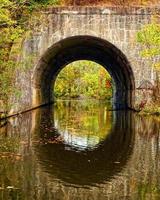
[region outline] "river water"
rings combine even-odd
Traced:
[[[0,128],[0,199],[5,200],[15,199],[18,200],[44,200],[82,200],[131,199],[138,199],[145,200],[160,199],[160,119],[155,117],[145,117],[130,111],[110,111],[110,105],[103,102],[95,101],[56,101],[54,105],[41,108],[24,114],[17,117],[10,118],[7,123]]]

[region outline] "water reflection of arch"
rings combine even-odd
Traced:
[[[125,166],[132,153],[134,141],[134,131],[133,127],[134,123],[133,114],[130,112],[115,112],[113,120],[114,120],[114,126],[111,131],[111,134],[103,141],[99,147],[90,151],[76,151],[70,148],[66,149],[66,147],[63,143],[59,144],[35,145],[34,149],[37,159],[41,166],[43,171],[47,172],[50,177],[67,183],[79,185],[88,185],[105,182],[111,179],[120,172]],[[53,118],[49,119],[48,113],[50,109],[46,110],[46,107],[41,114],[36,130],[41,122],[45,119],[42,117],[47,115],[49,123],[53,124]],[[41,138],[43,133],[40,133]]]

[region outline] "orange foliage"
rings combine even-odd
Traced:
[[[64,5],[79,6],[85,6],[90,5],[88,6],[95,5],[117,5],[122,6],[127,5],[125,6],[130,5],[148,5],[152,4],[157,3],[160,1],[158,0],[62,0],[62,4]]]
[[[106,80],[106,88],[111,88],[112,86],[112,84],[110,80]]]

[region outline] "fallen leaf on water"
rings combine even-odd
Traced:
[[[7,189],[13,189],[15,187],[13,186],[7,186]]]
[[[17,160],[19,160],[23,157],[21,156],[23,155],[9,152],[3,152],[1,153],[0,154],[0,158],[13,158]]]
[[[28,145],[28,141],[21,141],[20,144],[26,145],[27,143]]]
[[[21,160],[22,158],[22,157],[18,155],[18,156],[15,157],[16,160]]]

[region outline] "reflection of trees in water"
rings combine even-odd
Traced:
[[[73,200],[81,199],[85,200],[91,199],[95,200],[114,199],[159,199],[160,193],[160,138],[159,134],[160,128],[160,124],[156,119],[136,116],[132,114],[126,115],[117,115],[116,131],[112,130],[113,134],[112,133],[107,137],[108,141],[99,149],[95,155],[95,159],[98,158],[105,161],[97,161],[93,159],[87,164],[85,157],[90,156],[92,157],[92,152],[89,154],[77,152],[78,158],[74,157],[71,150],[68,150],[68,155],[64,153],[64,144],[48,144],[46,145],[37,143],[37,140],[41,138],[43,131],[39,128],[44,119],[41,112],[37,116],[37,124],[30,138],[31,122],[31,116],[27,114],[22,116],[22,118],[11,123],[6,127],[7,133],[1,134],[3,140],[16,137],[20,137],[20,147],[18,151],[22,155],[22,159],[18,160],[7,158],[4,160],[0,159],[0,187],[13,186],[20,189],[10,190],[8,189],[0,190],[0,195],[5,199],[10,199],[11,195],[15,199],[56,199],[66,200],[67,198]],[[89,168],[83,168],[77,169],[80,173],[82,170],[82,180],[84,180],[83,173],[86,174],[87,169],[90,168],[91,172],[95,172],[95,176],[91,180],[92,182],[97,180],[96,175],[101,183],[95,184],[88,187],[77,187],[66,182],[69,181],[65,175],[67,175],[67,159],[69,154],[73,159],[71,162],[78,164],[68,165],[73,170],[82,163],[82,167],[86,166]],[[101,153],[104,148],[104,150],[113,151],[109,158],[107,153]],[[43,108],[44,114],[46,109],[45,120],[49,117],[47,109]],[[71,175],[76,181],[78,177],[71,172]],[[133,123],[124,122],[128,119]],[[110,166],[112,169],[112,173],[109,173]],[[51,121],[47,123],[51,125],[54,121]],[[112,160],[111,164],[106,160]],[[134,140],[134,133],[132,136],[132,133],[136,132]],[[107,162],[107,166],[102,164]],[[116,162],[113,159],[118,158]],[[2,141],[0,138],[0,146]],[[33,146],[30,144],[32,140]],[[81,163],[77,162],[77,160],[81,161]],[[96,165],[92,165],[94,161]],[[105,175],[102,177],[104,171]],[[114,140],[116,142],[110,142]]]
[[[25,199],[25,193],[30,190],[31,192],[28,193],[28,198],[32,192],[32,185],[35,185],[35,179],[30,176],[30,172],[34,173],[34,169],[31,163],[32,158],[31,157],[31,137],[32,113],[26,113],[17,117],[9,118],[5,127],[0,128],[0,199]]]
[[[21,114],[19,117],[14,117],[7,119],[5,126],[0,127],[0,153],[4,152],[16,153],[22,153],[24,149],[22,144],[21,146],[21,144],[23,139],[28,139],[31,131],[31,124],[32,122],[31,117],[31,113],[25,113],[22,118]]]
[[[57,103],[56,101],[56,105],[54,108],[54,122],[55,126],[63,137],[68,137],[69,140],[80,140],[88,143],[89,144],[90,142],[94,144],[95,143],[102,141],[107,135],[110,131],[112,126],[112,112],[107,111],[107,106],[103,104],[105,103],[100,103],[97,107],[97,102],[91,101],[88,102],[88,103],[80,101],[70,101],[72,102],[64,101],[58,101]]]
[[[159,134],[160,126],[160,120],[158,123],[159,118],[149,116],[147,117],[137,116],[137,126],[136,126],[138,130],[138,133],[142,136],[140,137],[148,138],[148,139],[154,136],[154,135],[158,135]]]
[[[137,188],[144,199],[154,199],[158,197],[160,197],[160,172],[159,174],[160,168],[160,123],[153,117],[136,116],[136,137],[135,144],[136,144],[132,160],[133,161],[129,164],[137,169],[133,172],[128,172],[133,175],[131,176],[131,180],[134,180],[134,185],[135,185],[133,189]]]

